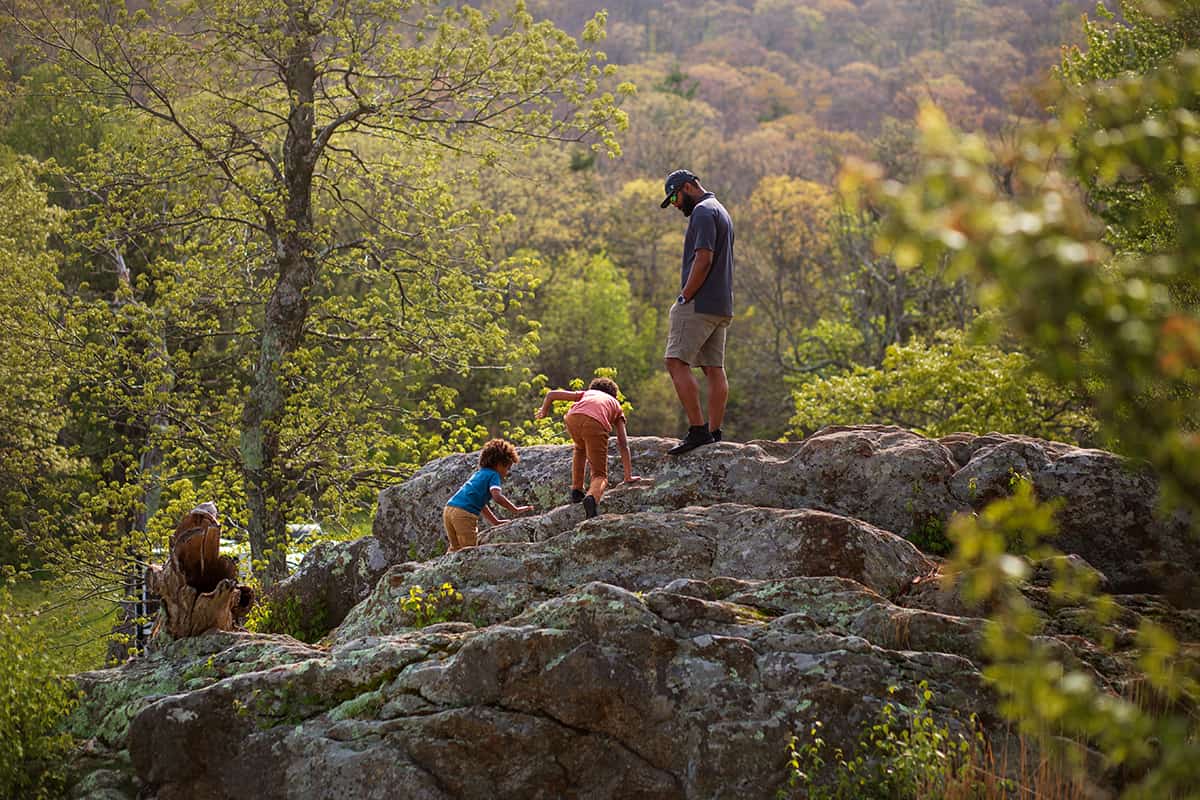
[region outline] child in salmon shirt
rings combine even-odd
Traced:
[[[626,430],[626,420],[617,398],[619,389],[615,381],[608,378],[595,378],[586,391],[552,390],[546,394],[542,406],[534,416],[539,419],[546,417],[554,401],[574,401],[564,419],[567,430],[574,441],[571,502],[583,502],[586,518],[596,517],[598,504],[608,484],[608,439],[612,429],[616,428],[619,448],[623,462],[625,481],[635,480],[632,469]],[[591,478],[587,493],[583,491],[585,461],[590,468]]]

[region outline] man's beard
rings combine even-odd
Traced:
[[[688,195],[684,194],[681,199],[681,211],[685,217],[689,218],[697,203],[697,201]]]

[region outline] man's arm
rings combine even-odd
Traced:
[[[696,249],[687,281],[681,292],[686,302],[690,302],[695,296],[703,285],[710,271],[712,265],[713,251],[709,249]]]

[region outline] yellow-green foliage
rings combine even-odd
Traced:
[[[53,659],[54,673],[65,674],[100,669],[111,665],[106,663],[108,644],[114,627],[118,621],[119,606],[107,597],[95,597],[77,602],[64,603],[60,582],[52,577],[36,581],[10,581],[5,587],[11,592],[14,615],[24,620],[26,636],[40,643],[42,651]]]
[[[860,366],[844,373],[803,383],[794,393],[796,412],[791,421],[793,433],[801,436],[825,425],[871,422],[893,424],[935,437],[958,431],[1020,433],[1056,440],[1077,441],[1094,433],[1097,423],[1078,408],[1081,404],[1072,394],[1031,369],[1030,359],[1019,352],[1006,352],[992,344],[971,342],[966,331],[945,330],[927,342],[915,340],[907,344],[889,346],[880,368]]]
[[[245,626],[248,630],[261,633],[285,634],[304,642],[315,643],[330,631],[327,609],[322,604],[302,606],[300,599],[297,595],[288,595],[280,599],[273,599],[269,597],[255,603],[245,622]]]
[[[408,594],[400,600],[400,608],[410,616],[412,627],[422,628],[433,624],[464,619],[463,595],[450,582],[446,582],[426,592],[422,586],[416,585],[410,587]]]
[[[58,728],[77,700],[69,682],[56,675],[54,659],[31,631],[27,621],[17,614],[8,590],[0,589],[0,796],[33,799],[59,797],[63,783],[62,765],[65,754],[71,743],[70,737]]]
[[[61,301],[61,286],[56,276],[56,258],[46,245],[59,230],[62,213],[48,205],[45,189],[38,183],[37,166],[31,159],[13,154],[7,147],[0,145],[0,331],[0,420],[0,532],[0,563],[17,564],[26,553],[21,540],[26,529],[48,522],[39,511],[50,502],[44,497],[51,478],[68,464],[67,454],[55,439],[65,414],[56,399],[66,377],[62,360],[52,341]]]
[[[1001,708],[1026,733],[1043,737],[1049,747],[1064,734],[1100,748],[1113,763],[1140,777],[1125,789],[1124,798],[1184,797],[1200,783],[1200,721],[1183,711],[1162,712],[1140,707],[1137,698],[1116,697],[1108,686],[1097,685],[1090,669],[1069,667],[1059,661],[1055,651],[1033,637],[1039,630],[1041,618],[1017,587],[1029,578],[1030,562],[1011,554],[1016,542],[1040,557],[1052,552],[1037,542],[1055,531],[1053,504],[1037,502],[1027,484],[1020,481],[1013,496],[991,503],[980,516],[956,516],[949,529],[957,548],[945,574],[948,583],[958,582],[965,600],[994,608],[985,643],[991,663],[984,673],[1001,693]],[[1195,660],[1186,657],[1170,634],[1147,619],[1138,630],[1139,667],[1148,695],[1157,696],[1165,708],[1191,708],[1200,698]],[[1112,618],[1115,606],[1111,597],[1095,594],[1095,573],[1079,569],[1064,559],[1056,559],[1051,596],[1057,602],[1088,605],[1098,630]]]

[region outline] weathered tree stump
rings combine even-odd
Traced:
[[[195,508],[183,517],[170,541],[170,555],[165,566],[150,565],[146,578],[149,591],[161,598],[160,614],[152,636],[156,637],[164,631],[173,638],[196,636],[212,631],[232,630],[239,626],[249,610],[254,598],[254,589],[237,583],[238,571],[236,560],[219,554],[220,526],[215,505],[209,501]]]

